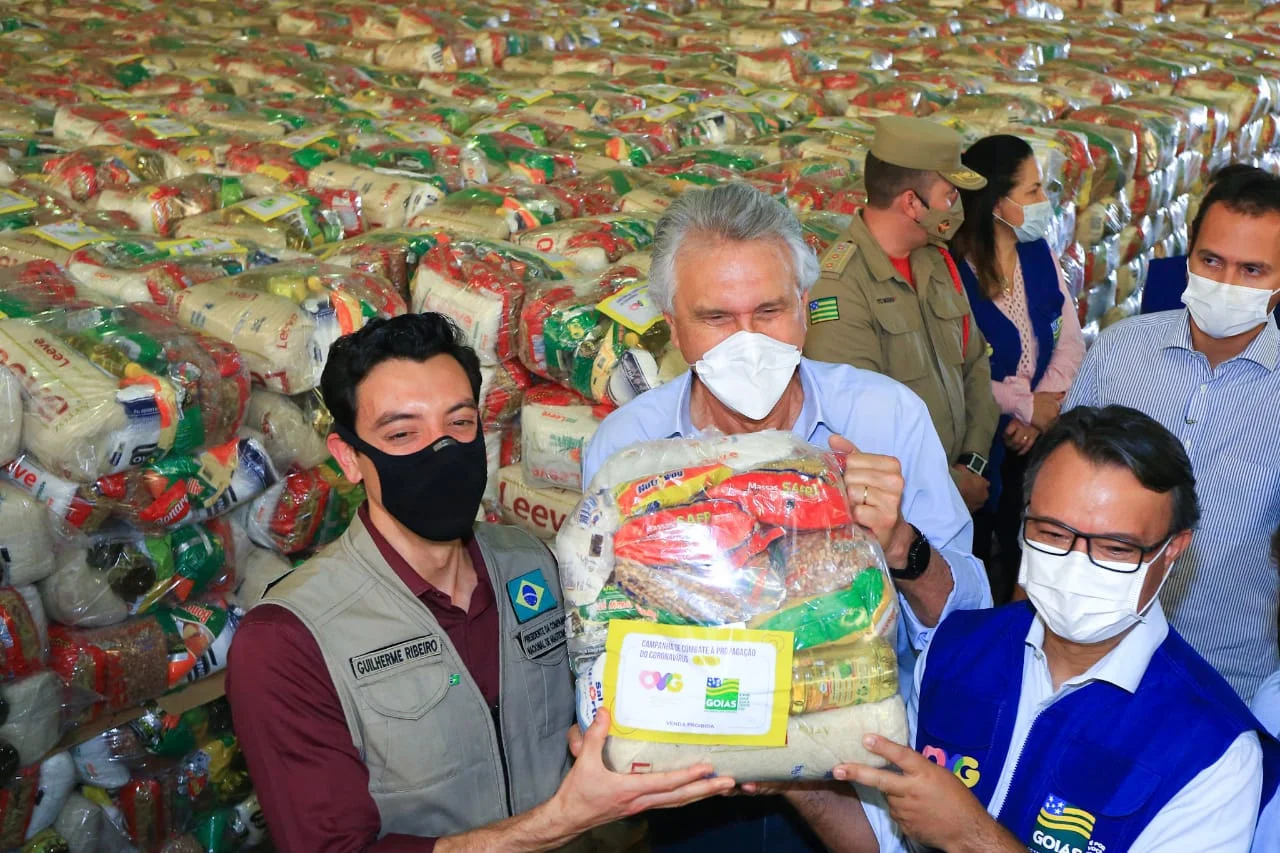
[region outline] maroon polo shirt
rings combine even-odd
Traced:
[[[391,834],[379,839],[381,818],[368,789],[369,774],[352,741],[339,698],[313,635],[291,611],[272,604],[253,608],[239,625],[229,655],[227,691],[234,713],[234,725],[276,849],[282,853],[430,853],[436,844],[433,838]],[[478,578],[467,612],[453,605],[449,597],[422,579],[371,524],[366,505],[358,512],[383,560],[440,623],[491,709],[497,706],[499,694],[499,620],[496,600],[478,544],[473,540],[466,545]]]

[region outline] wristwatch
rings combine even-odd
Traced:
[[[984,476],[989,464],[987,458],[977,453],[970,452],[961,455],[956,461],[955,465],[965,468],[978,476]]]
[[[925,573],[929,565],[931,554],[931,546],[920,530],[913,525],[909,525],[914,533],[914,539],[908,551],[906,566],[902,569],[890,568],[890,573],[894,579],[908,581],[915,580]]]

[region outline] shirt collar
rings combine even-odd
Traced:
[[[850,234],[864,258],[869,271],[877,281],[887,281],[893,279],[901,280],[901,275],[875,237],[866,226],[860,212],[851,217]]]
[[[801,410],[790,431],[808,441],[817,432],[818,427],[826,424],[818,391],[819,385],[812,373],[812,361],[803,357],[797,367],[804,396]],[[678,380],[680,384],[678,402],[668,438],[681,438],[694,437],[700,434],[692,422],[690,406],[692,386],[695,379],[692,367]]]
[[[1137,624],[1114,649],[1083,674],[1069,680],[1064,685],[1081,685],[1095,680],[1106,681],[1131,693],[1135,693],[1156,651],[1167,637],[1169,630],[1167,620],[1160,603],[1157,599],[1149,609],[1144,619]],[[1038,616],[1033,621],[1025,641],[1028,648],[1042,653],[1045,628],[1042,619]]]
[[[1270,371],[1275,371],[1280,363],[1280,332],[1273,317],[1269,316],[1262,331],[1237,358],[1251,361]],[[1169,325],[1161,344],[1161,349],[1178,348],[1195,352],[1190,331],[1190,311],[1184,308],[1177,320]]]

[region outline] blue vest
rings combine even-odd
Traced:
[[[1031,385],[1033,389],[1040,382],[1051,360],[1061,325],[1061,317],[1065,298],[1060,288],[1056,264],[1046,241],[1039,240],[1028,243],[1019,243],[1017,249],[1026,290],[1029,315],[1037,342],[1038,356]],[[1014,323],[983,293],[976,275],[968,263],[960,263],[959,269],[975,319],[989,345],[992,381],[998,382],[1016,374],[1022,351],[1021,338]],[[1000,419],[990,452],[987,476],[991,484],[987,509],[994,511],[997,507],[1001,489],[1000,469],[1005,456],[1004,432],[1012,418],[1004,414]]]
[[[1169,310],[1181,310],[1183,306],[1181,299],[1187,285],[1188,268],[1186,255],[1155,259],[1150,262],[1142,293],[1140,312],[1145,314]]]
[[[1264,750],[1264,803],[1272,796],[1280,766],[1280,744],[1268,735],[1228,684],[1171,628],[1165,642],[1158,648],[1134,695],[1107,682],[1094,682],[1061,699],[1042,712],[1032,725],[997,820],[1036,853],[1087,853],[1092,839],[1111,851],[1127,851],[1157,813],[1199,773],[1217,761],[1241,733],[1256,729]],[[952,770],[985,805],[989,804],[1010,750],[1021,686],[1026,637],[1035,613],[1026,601],[993,610],[957,611],[946,618],[932,638],[921,688],[915,749]]]

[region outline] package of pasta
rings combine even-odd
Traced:
[[[363,327],[374,316],[395,316],[406,311],[404,300],[387,280],[346,268],[301,262],[277,264],[193,287],[178,294],[174,304],[175,315],[184,326],[226,341],[234,341],[255,383],[270,390],[290,395],[316,388],[330,347],[337,338]]]
[[[199,174],[157,184],[145,185],[134,188],[107,188],[93,200],[97,210],[111,210],[125,212],[136,223],[141,232],[167,237],[173,234],[179,221],[184,218],[221,209],[242,201],[246,195],[238,178]]]
[[[218,238],[249,241],[270,249],[310,250],[365,231],[359,194],[349,191],[345,194],[285,193],[254,198],[220,210],[183,219],[178,224],[176,235],[179,239],[200,238]]]
[[[307,553],[328,544],[344,532],[364,499],[364,487],[347,480],[334,460],[330,459],[309,469],[296,464],[290,468],[279,482],[252,503],[244,519],[249,538],[256,546],[289,555]]]
[[[860,742],[868,732],[901,739],[907,731],[893,644],[899,616],[896,595],[876,539],[852,521],[839,458],[779,431],[643,443],[618,452],[598,471],[555,539],[566,600],[571,663],[577,676],[580,724],[588,725],[599,707],[608,708],[614,721],[604,756],[616,771],[673,769],[706,760],[719,772],[745,780],[818,779],[844,760],[869,760]]]

